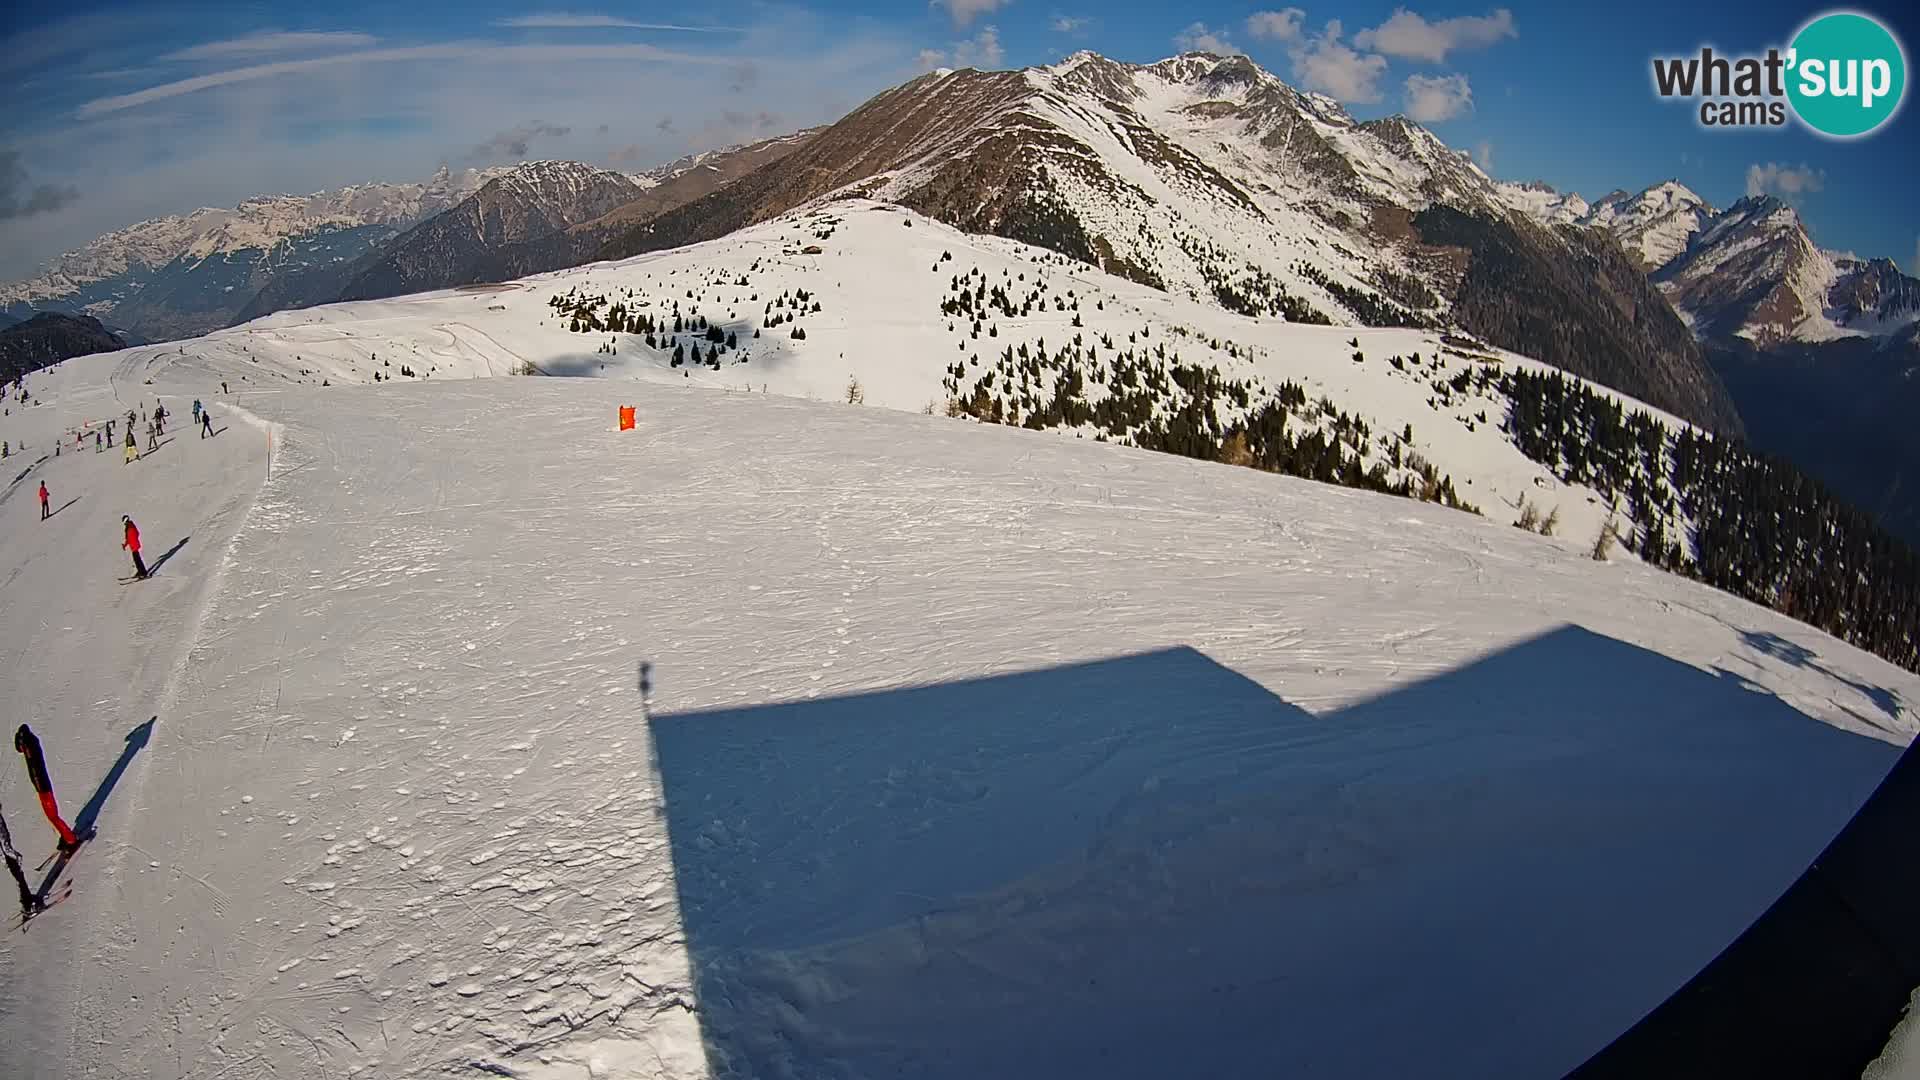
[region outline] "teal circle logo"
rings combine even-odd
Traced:
[[[1790,44],[1787,95],[1796,115],[1814,131],[1834,138],[1852,138],[1868,134],[1887,122],[1898,110],[1904,95],[1907,71],[1903,49],[1894,35],[1875,18],[1852,12],[1836,12],[1816,17],[1801,29]]]

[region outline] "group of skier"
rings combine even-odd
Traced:
[[[14,734],[14,747],[24,758],[29,778],[45,814],[59,835],[57,855],[72,855],[88,836],[76,833],[61,816],[40,742],[28,725],[22,723]],[[0,810],[0,855],[17,885],[23,918],[29,918],[43,909],[48,900],[28,884],[20,855],[5,824],[4,813]],[[135,433],[137,421],[146,423],[149,451],[157,449],[168,414],[163,404],[156,404],[151,413],[136,409],[126,415],[124,444],[127,464],[139,459],[140,453]],[[122,548],[131,555],[135,580],[145,579],[152,573],[142,557],[140,531],[130,515],[122,515]],[[203,439],[214,436],[210,411],[197,399],[192,404],[193,419]],[[43,478],[38,486],[41,522],[54,516],[51,491]],[[97,452],[114,441],[115,420],[109,418],[103,431],[95,429],[94,439]],[[84,445],[85,432],[76,433],[76,448]]]

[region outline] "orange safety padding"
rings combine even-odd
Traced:
[[[623,431],[632,429],[636,427],[635,406],[620,406],[619,411],[619,430]]]

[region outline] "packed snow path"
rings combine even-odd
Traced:
[[[252,394],[247,407],[281,427],[268,480],[263,430],[236,425],[179,477],[85,459],[139,503],[153,551],[194,535],[151,584],[119,587],[117,539],[53,545],[18,494],[3,505],[8,701],[30,702],[70,804],[113,767],[129,727],[159,717],[100,814],[100,839],[75,865],[78,896],[5,941],[5,1045],[28,1048],[23,1076],[509,1076],[1452,1075],[1559,1076],[1665,996],[1765,907],[1846,820],[1913,734],[1920,679],[1791,621],[1654,570],[1594,563],[1500,523],[1410,502],[1062,437],[940,418],[690,388],[522,379]],[[65,651],[15,605],[71,604]],[[17,834],[36,824],[17,767],[0,781]],[[139,632],[110,637],[123,605],[162,604]],[[640,430],[612,431],[615,406],[638,399]],[[635,689],[640,662],[653,665],[653,719]],[[88,533],[119,519],[103,497]],[[164,592],[177,575],[209,598]]]
[[[112,952],[124,949],[125,903],[146,903],[170,887],[141,872],[126,842],[141,788],[153,765],[151,717],[192,707],[173,696],[186,646],[218,575],[222,553],[265,474],[265,433],[223,406],[211,440],[189,427],[190,399],[167,402],[176,412],[155,451],[140,428],[141,460],[127,465],[117,444],[96,452],[91,432],[76,446],[68,429],[86,421],[116,420],[115,435],[122,438],[129,409],[151,411],[157,398],[137,380],[105,377],[115,364],[102,356],[39,377],[41,402],[27,408],[10,401],[4,436],[13,452],[0,466],[0,612],[0,699],[5,702],[6,766],[0,769],[0,798],[33,884],[73,881],[75,896],[0,949],[7,974],[0,981],[0,1014],[8,1075],[66,1075],[75,1071],[67,1043],[94,1037],[76,1029],[73,1004]],[[63,816],[81,832],[97,827],[102,838],[71,861],[34,872],[34,864],[53,851],[57,836],[42,816],[10,737],[19,723],[31,724],[44,745]],[[138,522],[151,581],[131,583],[132,559],[121,549],[123,513]],[[42,523],[35,496],[44,481],[55,513]],[[6,919],[17,922],[12,883],[7,882]]]

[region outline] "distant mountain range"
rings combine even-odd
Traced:
[[[283,195],[254,197],[231,209],[207,209],[145,221],[108,234],[54,261],[43,273],[27,280],[0,286],[0,311],[21,319],[45,309],[88,314],[147,339],[158,340],[201,333],[227,324],[269,280],[309,268],[354,260],[416,222],[454,206],[501,170],[454,173],[443,169],[425,184],[362,184],[305,196]]]
[[[100,237],[79,251],[66,254],[34,278],[0,286],[0,315],[16,321],[47,310],[89,314],[118,329],[131,341],[162,340],[200,334],[278,310],[495,280],[572,265],[588,257],[616,230],[706,193],[797,145],[807,133],[692,156],[643,173],[620,173],[576,162],[538,161],[455,174],[444,167],[424,184],[364,184],[305,196],[281,195],[250,198],[231,210],[208,209],[145,221]]]

